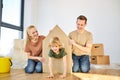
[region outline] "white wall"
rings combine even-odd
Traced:
[[[111,64],[112,63],[120,63],[120,51],[119,47],[120,43],[120,37],[119,33],[120,27],[120,0],[25,0],[25,30],[28,25],[32,24],[36,25],[39,30],[40,34],[47,35],[50,29],[52,29],[56,24],[60,26],[63,31],[68,35],[72,30],[76,29],[76,19],[79,15],[83,14],[84,15],[88,18],[88,24],[85,28],[93,33],[94,43],[103,43],[104,45],[104,52],[106,55],[110,55]]]
[[[38,8],[39,2],[41,0],[25,0],[25,4],[24,17],[24,35],[25,33],[27,31],[25,31],[28,26],[32,24],[36,26],[39,26],[38,21],[39,23],[39,16],[38,18],[39,14],[39,6]],[[26,36],[24,36],[24,37],[25,37]]]

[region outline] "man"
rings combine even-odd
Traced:
[[[81,15],[78,17],[77,16],[77,20],[76,22],[77,26],[77,30],[73,31],[69,34],[70,42],[72,45],[72,54],[73,64],[72,71],[75,72],[82,72],[86,73],[89,72],[90,68],[90,64],[89,57],[91,50],[92,44],[93,42],[92,33],[86,30],[85,31],[85,27],[87,24],[87,18],[85,16]]]

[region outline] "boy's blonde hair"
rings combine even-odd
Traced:
[[[59,38],[57,37],[52,37],[54,38],[50,41],[49,46],[49,47],[57,45],[59,45],[60,48],[62,48],[62,43],[61,43]]]

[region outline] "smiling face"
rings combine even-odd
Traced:
[[[37,32],[36,28],[30,28],[28,31],[28,33],[31,38],[31,39],[35,39],[38,38],[38,30]]]
[[[62,45],[58,37],[53,37],[50,41],[49,45],[50,47],[54,53],[59,54],[59,49],[62,48]]]
[[[77,23],[77,28],[79,31],[83,31],[84,30],[86,25],[87,25],[87,18],[83,15],[81,15],[77,17],[76,25]]]
[[[54,51],[52,52],[59,53],[60,46],[56,43],[55,43],[51,45],[51,49]]]
[[[84,20],[82,20],[78,19],[76,23],[77,25],[77,29],[80,30],[84,30],[84,29],[86,25],[86,21]]]

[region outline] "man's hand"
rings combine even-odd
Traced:
[[[77,43],[75,41],[70,39],[69,41],[71,45],[75,45]]]

